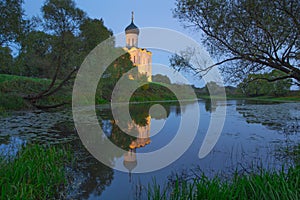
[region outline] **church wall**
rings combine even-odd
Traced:
[[[148,81],[152,81],[152,53],[144,49],[137,48],[133,48],[129,50],[129,53],[131,57],[131,62],[132,60],[133,64],[137,66],[140,74],[146,74],[144,75],[148,76]]]
[[[134,47],[132,46],[137,47],[138,45],[138,36],[137,34],[129,33],[127,34],[126,35],[126,46],[127,46]]]

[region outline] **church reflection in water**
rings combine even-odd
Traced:
[[[177,109],[178,104],[177,102],[172,102],[172,103],[163,105],[167,115],[160,115],[159,113],[153,112],[150,116],[149,110],[155,103],[134,104],[130,104],[129,107],[130,119],[124,114],[128,108],[122,104],[118,105],[117,109],[115,114],[120,117],[118,119],[114,119],[112,112],[110,108],[103,107],[97,111],[97,115],[101,118],[100,122],[102,129],[110,141],[119,147],[126,151],[126,153],[122,155],[115,155],[116,157],[110,159],[112,160],[117,159],[121,157],[123,166],[128,169],[129,175],[129,181],[131,181],[132,171],[136,168],[138,164],[138,160],[137,149],[142,148],[148,145],[151,145],[151,121],[152,123],[152,128],[155,133],[156,120],[165,120],[170,115],[171,109],[175,108],[174,112],[181,112]]]
[[[150,114],[147,118],[146,116],[146,124],[142,125],[135,124],[134,120],[130,123],[128,123],[128,130],[136,129],[134,130],[136,130],[138,134],[135,140],[131,141],[128,152],[124,154],[124,159],[123,163],[126,168],[128,169],[129,173],[129,181],[131,182],[132,175],[131,173],[132,171],[137,165],[136,149],[139,148],[141,148],[151,143],[150,134],[151,117]]]

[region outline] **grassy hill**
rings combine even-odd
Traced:
[[[52,80],[46,79],[34,78],[4,74],[0,74],[0,112],[3,111],[17,110],[32,109],[32,105],[27,101],[22,98],[23,97],[30,94],[36,94],[46,89],[50,84]],[[130,101],[135,102],[154,101],[173,100],[177,99],[173,92],[172,92],[167,88],[174,87],[175,91],[181,92],[181,94],[186,94],[185,86],[175,85],[170,85],[164,86],[156,84],[151,83],[149,84],[137,89],[133,95]],[[49,105],[58,104],[62,102],[71,102],[72,98],[72,89],[73,83],[70,83],[56,94],[42,99],[35,102],[39,105]],[[96,104],[108,103],[109,101],[101,98],[100,94],[96,93]],[[187,93],[187,98],[189,98]]]
[[[50,79],[46,79],[34,78],[4,74],[0,74],[0,111],[1,113],[12,110],[17,110],[32,109],[33,107],[29,102],[23,99],[24,96],[31,94],[36,94],[46,89],[50,85],[51,81]],[[169,88],[173,88],[174,91],[183,95],[187,99],[191,99],[192,97],[187,91],[187,86],[183,85],[169,84],[161,85],[153,83],[149,83],[149,84],[137,89],[129,101],[133,102],[177,100],[176,96]],[[72,89],[73,83],[71,82],[58,92],[50,96],[37,101],[36,104],[41,105],[52,105],[64,102],[71,102],[72,98]],[[300,101],[300,96],[299,92],[291,92],[291,94],[285,97],[274,97],[264,96],[252,98],[246,97],[231,91],[226,88],[227,98],[234,99],[246,99],[276,101]],[[209,99],[209,95],[204,89],[194,88],[194,90],[198,98],[205,98]],[[109,100],[102,99],[100,93],[98,93],[96,95],[96,104],[109,103]],[[59,80],[56,84],[59,84]]]
[[[3,74],[0,74],[0,111],[18,110],[31,109],[32,105],[21,97],[31,94],[35,94],[47,89],[52,80],[46,79],[33,78],[27,77]],[[41,100],[38,100],[37,104],[43,105],[59,103],[65,101],[71,101],[71,86],[69,85],[63,89],[56,94],[48,97]]]

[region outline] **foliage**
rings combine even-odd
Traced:
[[[162,83],[171,84],[171,82],[169,78],[167,78],[169,77],[164,75],[158,74],[157,74],[152,77],[152,81],[155,82]]]
[[[278,80],[274,82],[268,82],[269,79],[275,79],[278,77],[282,76],[282,72],[274,70],[270,73],[258,74],[249,74],[248,77],[243,80],[238,86],[239,89],[247,96],[261,96],[265,95],[282,96],[286,95],[289,91],[291,86],[292,81],[290,79]]]
[[[251,1],[245,0],[239,1],[229,0],[214,1],[216,0],[177,0],[173,15],[180,20],[187,27],[199,32],[203,33],[203,39],[205,44],[210,50],[212,55],[219,61],[214,65],[209,67],[203,66],[196,66],[204,71],[209,70],[214,66],[222,66],[222,70],[227,74],[232,81],[244,79],[247,74],[274,69],[281,71],[284,75],[279,78],[293,78],[300,83],[300,77],[299,58],[300,54],[299,49],[300,42],[299,38],[300,34],[300,2],[291,0],[276,0],[272,1],[256,0]]]
[[[18,55],[14,61],[10,62],[8,49],[1,48],[4,55],[7,59],[3,61],[1,72],[26,76],[53,79],[49,83],[48,87],[44,87],[39,91],[26,95],[21,94],[23,98],[27,100],[35,107],[42,108],[57,107],[69,103],[69,101],[63,101],[57,104],[47,105],[37,104],[40,102],[48,103],[50,99],[59,100],[53,95],[61,90],[73,79],[76,72],[86,56],[100,43],[112,35],[112,32],[104,26],[103,20],[91,19],[87,17],[85,12],[77,8],[74,0],[68,0],[64,1],[58,0],[47,0],[42,7],[42,19],[36,18],[27,21],[23,20],[23,24],[27,29],[18,35],[21,48]],[[117,67],[122,70],[125,67]],[[7,69],[9,65],[9,71]]]
[[[31,145],[33,146],[28,146],[21,149],[16,157],[8,157],[4,155],[0,155],[0,183],[1,199],[50,199],[59,198],[59,193],[66,182],[65,171],[65,165],[71,161],[71,154],[67,150],[56,147],[45,148],[38,145]]]
[[[0,104],[1,110],[18,110],[32,108],[32,106],[21,97],[26,94],[36,93],[41,90],[45,90],[51,82],[51,80],[47,79],[32,78],[12,75],[0,74]],[[65,101],[70,101],[71,99],[72,88],[69,86],[67,86],[55,94],[46,98],[37,101],[37,103],[45,104],[58,103]]]
[[[58,0],[46,0],[42,8],[42,19],[36,18],[29,20],[21,20],[18,29],[21,25],[25,28],[20,32],[16,33],[21,47],[18,55],[14,60],[11,56],[10,48],[1,47],[0,56],[6,59],[1,59],[1,68],[0,72],[25,76],[53,79],[49,83],[48,87],[41,87],[40,91],[35,90],[26,96],[26,89],[22,91],[18,91],[20,95],[34,106],[40,108],[49,108],[48,105],[42,105],[37,102],[49,103],[54,98],[56,102],[63,99],[52,95],[59,91],[73,79],[76,72],[86,56],[100,43],[112,35],[112,31],[105,27],[103,20],[91,19],[86,16],[86,13],[77,7],[74,0],[68,0],[64,1]],[[115,84],[119,77],[133,67],[128,54],[114,62],[108,70],[106,74],[110,77],[102,81],[104,90],[99,92],[105,97],[100,99],[98,96],[99,101],[105,100],[106,101],[110,100],[110,95]],[[63,101],[50,107],[57,107],[70,101]],[[7,9],[7,5],[3,3],[0,5]],[[14,42],[10,36],[8,42]],[[23,17],[21,10],[18,14]],[[111,40],[113,45],[115,40]],[[22,3],[20,0],[20,9]]]
[[[69,32],[76,33],[78,30],[85,16],[85,14],[81,9],[77,8],[75,2],[72,0],[63,0],[65,1],[57,0],[47,0],[42,8],[43,16],[43,17],[45,21],[45,28],[53,32],[54,32],[54,34],[58,36],[62,36],[63,33]]]
[[[112,93],[118,80],[123,76],[123,74],[133,68],[133,65],[130,59],[130,54],[126,53],[111,64],[106,70],[103,74],[99,82],[97,89],[97,94],[100,94],[101,98],[107,101],[111,100]]]
[[[53,46],[53,39],[54,37],[41,31],[34,31],[34,30],[28,33],[27,33],[25,38],[21,42],[21,47],[22,45],[21,51],[17,59],[16,64],[19,70],[16,73],[23,76],[27,76],[47,78],[52,78],[50,77],[54,72],[52,60],[51,50]]]
[[[11,42],[15,42],[18,40],[19,36],[22,31],[22,25],[23,21],[22,17],[23,13],[22,6],[23,0],[0,0],[0,46],[8,45]]]
[[[20,110],[29,107],[24,100],[24,99],[19,96],[12,94],[7,94],[0,92],[0,111],[3,112],[13,110]]]
[[[86,18],[80,26],[80,39],[83,44],[83,46],[82,44],[84,50],[85,56],[99,44],[113,35],[112,31],[107,29],[104,25],[104,21],[102,20]]]
[[[171,100],[178,101],[178,97],[171,91],[176,91],[177,94],[181,94],[182,98],[181,100],[184,99],[192,99],[193,97],[189,92],[188,88],[187,90],[188,85],[184,85],[174,84],[170,85],[164,84],[166,85],[154,83],[149,83],[149,87],[146,91],[143,87],[138,88],[133,94],[130,99],[130,102],[153,101],[166,101]]]
[[[44,22],[44,26],[46,30],[50,31],[55,37],[52,45],[53,63],[55,69],[64,75],[58,74],[61,77],[65,77],[70,71],[74,66],[78,66],[81,64],[77,61],[79,46],[79,42],[76,36],[78,34],[80,25],[82,24],[86,14],[80,9],[76,7],[75,1],[71,0],[62,1],[60,0],[47,0],[43,6],[42,11]]]
[[[259,174],[253,173],[241,176],[236,174],[232,180],[226,181],[222,181],[217,177],[210,180],[204,175],[200,176],[192,181],[182,181],[177,180],[170,189],[161,187],[156,184],[148,186],[148,199],[172,199],[170,200],[189,199],[191,200],[196,199],[299,199],[300,193],[300,182],[299,177],[300,169],[299,165],[294,167],[290,167],[285,173],[284,170],[277,172],[270,172],[262,170]]]
[[[13,64],[13,58],[11,54],[11,49],[8,47],[1,47],[0,45],[0,73],[8,73],[12,70],[10,69]]]
[[[207,83],[206,82],[205,89],[206,93],[213,96],[220,95],[222,95],[224,91],[224,87],[219,86],[216,82],[211,81]]]

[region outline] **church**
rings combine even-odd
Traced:
[[[126,27],[125,31],[126,37],[126,47],[124,47],[124,50],[130,54],[131,60],[132,62],[138,69],[139,74],[145,75],[147,78],[148,82],[152,82],[152,52],[148,51],[148,50],[143,48],[139,48],[138,45],[139,34],[140,32],[138,28],[134,23],[134,14],[132,11],[132,16],[131,23],[130,25]],[[133,79],[132,75],[131,77],[129,76],[130,79]]]

